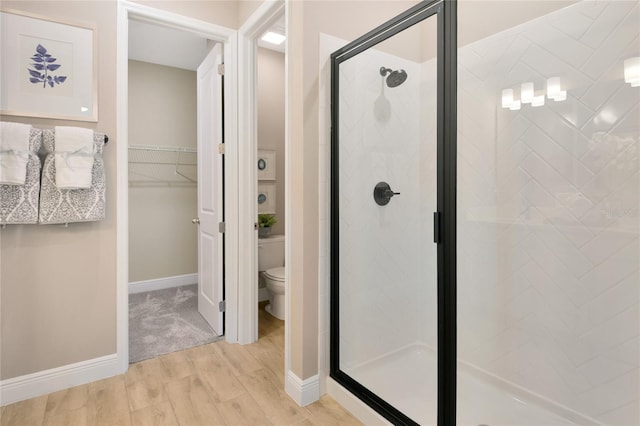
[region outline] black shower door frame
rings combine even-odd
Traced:
[[[422,2],[331,54],[331,251],[330,354],[330,377],[395,425],[416,425],[414,421],[351,377],[340,368],[339,265],[340,254],[339,239],[339,142],[339,67],[341,63],[416,24],[434,15],[437,20],[437,210],[434,214],[434,241],[437,245],[437,371],[438,383],[437,422],[439,426],[455,425],[456,420],[456,189],[457,143],[456,139],[457,119],[457,0],[435,0]]]

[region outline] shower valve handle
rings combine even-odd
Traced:
[[[394,192],[390,187],[388,183],[384,182],[380,182],[374,187],[373,196],[375,201],[378,205],[383,206],[388,204],[391,198],[395,195],[400,195],[400,192]]]

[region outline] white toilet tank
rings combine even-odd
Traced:
[[[285,235],[273,235],[269,237],[258,239],[258,261],[259,271],[265,271],[272,268],[282,266],[284,265],[285,249]]]

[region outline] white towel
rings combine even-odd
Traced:
[[[94,160],[94,144],[93,139],[94,135],[93,130],[74,127],[57,126],[55,129],[55,156],[56,178],[56,186],[61,189],[79,189],[90,188],[92,184],[92,171]]]
[[[9,122],[0,122],[0,184],[11,185],[25,185],[27,166],[29,156],[29,137],[32,125]]]

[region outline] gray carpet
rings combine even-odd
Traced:
[[[220,339],[197,311],[197,284],[185,286],[129,295],[129,352],[130,363],[136,362],[173,352],[209,343]]]

